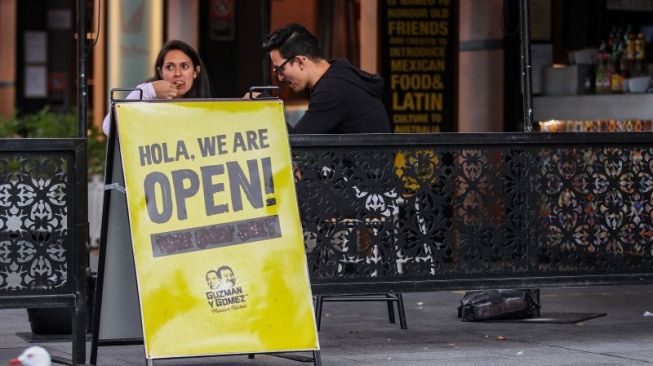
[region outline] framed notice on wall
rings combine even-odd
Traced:
[[[456,118],[458,45],[458,24],[457,20],[458,0],[388,0],[381,2],[379,9],[381,48],[381,72],[386,82],[385,102],[395,133],[422,133],[455,131],[457,123]]]

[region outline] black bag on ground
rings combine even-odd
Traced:
[[[466,293],[461,300],[458,309],[458,317],[465,321],[495,320],[504,319],[520,319],[532,317],[536,314],[540,306],[533,298],[529,290],[501,289],[503,290],[494,290],[472,291]]]

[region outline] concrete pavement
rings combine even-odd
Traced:
[[[542,314],[576,312],[597,313],[606,312],[607,316],[572,324],[516,323],[510,322],[462,322],[456,318],[456,308],[462,293],[446,292],[404,294],[408,326],[408,330],[399,330],[399,324],[388,324],[386,307],[382,302],[354,303],[329,302],[324,304],[324,314],[320,336],[322,362],[326,365],[412,365],[416,366],[441,365],[642,365],[653,364],[653,317],[643,316],[646,311],[653,312],[653,286],[629,286],[577,289],[542,289]],[[0,366],[30,345],[15,333],[30,331],[26,311],[22,309],[0,310]],[[245,356],[235,356],[155,361],[155,365],[271,366],[284,365],[309,365],[267,355],[258,355],[253,361]],[[100,346],[98,365],[144,365],[143,346],[133,346]],[[54,355],[70,358],[71,343],[39,343]]]

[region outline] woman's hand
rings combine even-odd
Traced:
[[[162,99],[173,99],[177,97],[178,93],[177,86],[170,82],[165,80],[157,80],[152,82],[152,85],[155,91],[157,98]]]
[[[255,99],[259,97],[262,93],[258,92],[246,92],[241,99]]]

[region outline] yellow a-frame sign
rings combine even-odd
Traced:
[[[208,101],[152,103],[137,102],[116,104],[117,126],[126,190],[146,354],[147,359],[267,352],[314,351],[319,349],[298,209],[293,181],[291,157],[281,101],[276,100],[262,101]]]

